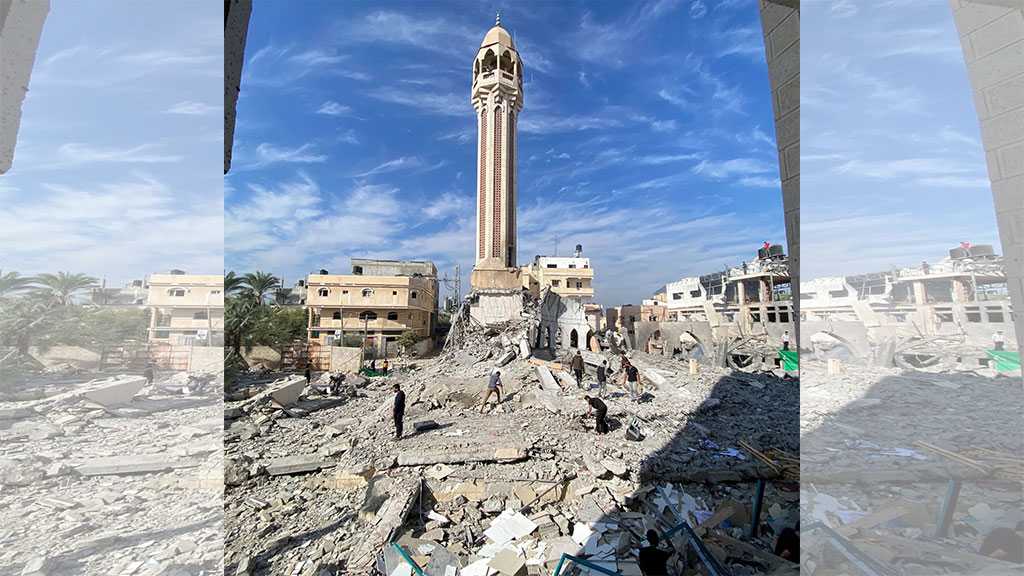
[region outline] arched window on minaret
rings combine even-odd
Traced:
[[[483,66],[482,70],[484,74],[485,73],[493,71],[497,66],[497,57],[493,51],[494,50],[488,50],[485,54],[483,60]]]
[[[501,59],[501,70],[510,74],[514,73],[514,68],[511,53],[507,51],[502,54]]]

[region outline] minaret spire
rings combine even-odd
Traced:
[[[496,18],[495,25],[500,27],[501,23],[500,11],[499,9],[496,13]]]

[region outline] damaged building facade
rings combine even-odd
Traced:
[[[593,283],[594,277],[594,272],[589,258],[583,257],[581,245],[577,245],[574,257],[566,257],[536,256],[532,264],[522,267],[523,286],[534,296],[539,297],[542,290],[548,289],[561,296],[581,299],[587,302],[593,299],[594,293]]]
[[[150,323],[148,330],[150,344],[168,346],[224,346],[224,309],[223,276],[187,274],[177,269],[166,274],[151,274],[148,280],[147,307],[151,310]]]
[[[806,339],[802,347],[814,356],[868,360],[881,366],[898,365],[916,369],[950,367],[955,364],[965,367],[986,366],[990,360],[985,350],[993,348],[997,332],[1001,334],[1007,349],[1016,349],[1017,338],[1002,256],[996,255],[990,244],[952,248],[948,256],[937,262],[879,272],[839,277],[828,277],[805,281],[801,289],[801,323]]]
[[[438,307],[438,283],[436,266],[431,262],[351,259],[351,274],[329,274],[327,270],[321,270],[319,274],[310,274],[306,280],[306,301],[309,312],[308,341],[312,346],[327,346],[340,345],[350,337],[360,340],[364,346],[386,354],[404,332],[413,332],[422,340],[432,337],[437,321]]]

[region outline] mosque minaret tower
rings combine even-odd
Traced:
[[[474,274],[471,281],[474,288],[486,288],[505,283],[499,280],[501,272],[517,268],[516,214],[517,196],[517,118],[523,106],[523,65],[510,33],[501,26],[500,14],[494,26],[486,33],[473,64],[471,99],[478,125],[477,158],[478,163],[476,196],[477,202],[477,224]]]

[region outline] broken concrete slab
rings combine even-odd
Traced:
[[[478,449],[456,450],[443,450],[404,452],[398,456],[398,466],[412,466],[427,465],[439,463],[449,464],[471,462],[511,462],[524,459],[528,456],[524,448],[514,447],[496,448],[482,447]]]
[[[416,432],[423,432],[440,428],[440,424],[433,420],[424,420],[424,421],[413,422],[413,427]]]
[[[496,360],[496,366],[502,367],[506,365],[514,359],[515,359],[516,355],[515,351],[509,350]]]
[[[307,385],[305,377],[297,375],[293,375],[277,381],[271,384],[271,389],[268,391],[271,398],[279,405],[283,407],[287,407],[296,403]]]
[[[390,497],[378,510],[372,522],[373,528],[360,540],[358,545],[353,548],[348,557],[348,570],[354,573],[367,573],[375,561],[378,551],[389,541],[399,527],[415,501],[419,490],[419,482],[409,479],[404,479],[389,487]]]
[[[177,468],[185,468],[198,466],[197,462],[182,460],[174,460],[162,455],[142,455],[136,456],[127,455],[105,458],[95,458],[73,466],[75,472],[83,476],[124,475],[166,471]]]
[[[273,459],[265,463],[267,474],[271,476],[297,474],[315,471],[328,467],[334,467],[333,463],[327,462],[318,454],[312,455],[302,455],[285,457]]]
[[[540,383],[541,388],[546,391],[557,392],[561,392],[561,388],[557,383],[550,369],[547,366],[541,365],[536,366],[536,370]]]
[[[490,561],[487,565],[491,568],[506,576],[518,576],[526,574],[526,567],[525,560],[514,550],[506,548],[498,552]]]
[[[146,378],[141,376],[120,376],[109,382],[97,386],[83,393],[84,398],[104,406],[113,406],[129,404],[134,396],[147,385]]]

